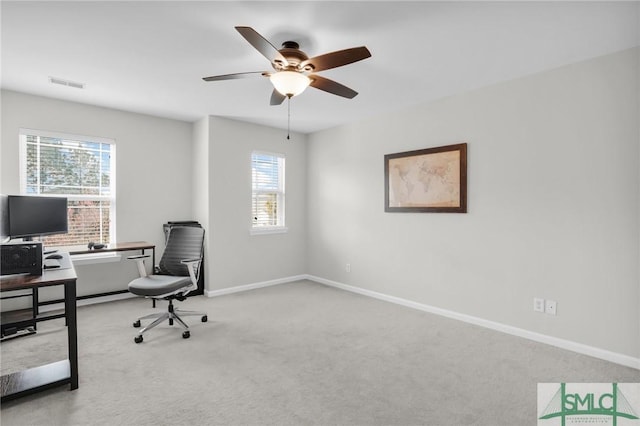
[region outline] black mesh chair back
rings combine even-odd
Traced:
[[[159,269],[158,274],[164,275],[181,276],[189,276],[188,267],[180,262],[185,259],[198,259],[202,257],[203,253],[204,233],[204,229],[199,227],[180,226],[171,228],[165,249],[159,264]],[[196,270],[196,277],[199,277],[199,266]]]

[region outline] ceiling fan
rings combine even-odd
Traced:
[[[250,27],[242,26],[234,27],[251,45],[270,61],[274,71],[262,71],[238,73],[206,77],[202,80],[209,81],[218,81],[245,78],[259,75],[269,77],[274,87],[270,101],[270,105],[280,105],[286,98],[290,98],[301,93],[309,86],[336,95],[351,99],[359,93],[350,88],[334,81],[320,76],[314,73],[321,71],[342,66],[368,58],[372,55],[365,46],[336,51],[310,58],[299,48],[298,42],[290,41],[284,41],[281,49],[277,49],[266,39]]]

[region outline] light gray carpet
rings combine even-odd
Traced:
[[[130,324],[138,316],[151,311],[149,300],[133,299],[78,308],[80,388],[73,392],[61,387],[3,404],[0,414],[3,425],[342,425],[536,425],[537,382],[640,382],[639,371],[493,331],[313,283],[304,281],[209,299],[198,295],[180,304],[185,309],[208,310],[210,322],[204,323],[190,316],[191,339],[182,339],[180,330],[164,325],[150,331],[141,345],[132,342],[136,331]],[[39,324],[39,334],[2,343],[2,373],[66,357],[66,332],[60,319]]]

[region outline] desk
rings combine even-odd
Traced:
[[[111,244],[106,247],[102,249],[97,249],[89,250],[91,249],[76,250],[70,251],[70,255],[91,254],[105,252],[113,252],[130,251],[141,250],[141,254],[145,254],[145,250],[149,249],[152,250],[152,258],[153,262],[152,265],[155,266],[155,245],[145,241],[137,241],[135,242],[127,242]]]
[[[102,249],[97,249],[89,250],[91,249],[73,250],[68,253],[71,255],[75,255],[94,254],[108,252],[112,252],[135,251],[140,250],[144,256],[146,250],[152,250],[152,262],[151,271],[155,266],[155,261],[156,257],[155,252],[155,245],[145,241],[137,241],[135,242],[126,242],[111,244]],[[109,296],[118,294],[127,293],[128,289],[113,291],[87,295],[78,297],[78,300],[88,299],[98,297]],[[60,302],[58,301],[43,302],[42,304],[50,304]]]
[[[63,285],[64,289],[65,316],[67,326],[68,342],[68,359],[14,373],[0,377],[0,393],[2,402],[60,385],[70,384],[70,390],[78,389],[78,363],[76,301],[76,271],[72,268],[61,270],[45,270],[42,276],[19,275],[0,278],[0,292],[29,289],[36,290],[43,287]]]

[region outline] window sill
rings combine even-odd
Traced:
[[[289,228],[285,227],[261,227],[259,228],[252,228],[250,231],[250,235],[261,235],[278,234],[287,233]]]

